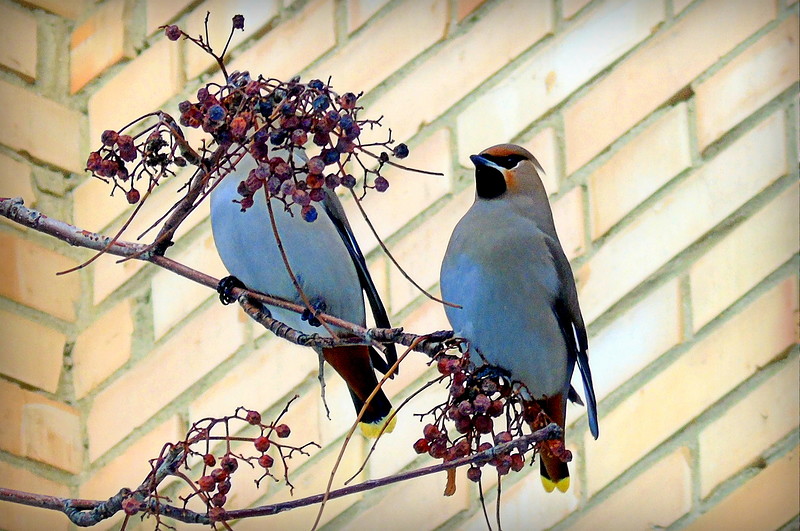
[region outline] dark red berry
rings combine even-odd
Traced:
[[[464,434],[468,433],[472,427],[472,423],[470,419],[466,417],[462,417],[455,420],[455,427],[458,432]]]
[[[441,434],[439,428],[435,425],[431,424],[427,424],[423,429],[423,434],[426,439],[430,441],[437,439]]]
[[[486,395],[481,393],[476,396],[473,400],[473,406],[476,413],[481,414],[486,413],[491,405],[491,401]]]
[[[421,438],[414,443],[413,448],[417,454],[421,454],[429,452],[430,448],[430,445],[427,439]]]
[[[291,430],[288,425],[284,424],[281,424],[275,427],[275,431],[276,435],[280,438],[286,438],[290,435],[291,431]]]
[[[263,454],[265,455],[260,456],[258,460],[259,465],[266,469],[270,468],[274,463],[274,459],[269,455],[267,454]]]
[[[209,453],[203,456],[203,460],[205,465],[211,467],[213,467],[216,463],[216,459],[214,455]]]
[[[487,410],[488,414],[493,417],[497,417],[501,415],[503,411],[503,402],[500,400],[493,400]]]
[[[217,489],[220,494],[227,495],[230,491],[232,486],[230,481],[226,480],[227,481],[220,482],[218,485]]]
[[[131,516],[136,514],[140,509],[141,503],[132,497],[124,499],[121,505],[123,510],[127,516]]]
[[[254,445],[256,449],[260,452],[266,452],[269,448],[271,443],[267,437],[263,436],[258,436],[254,441]]]
[[[180,29],[177,25],[170,25],[165,27],[165,33],[168,39],[172,41],[176,41],[181,37],[182,33]]]
[[[221,465],[222,469],[226,471],[230,474],[236,471],[238,467],[238,461],[234,457],[230,456],[225,456],[221,461]]]
[[[220,483],[227,480],[229,477],[229,473],[225,470],[221,468],[216,468],[211,471],[210,476],[213,478],[215,482]]]
[[[211,501],[212,505],[216,507],[221,507],[225,504],[226,500],[226,496],[220,493],[217,493],[212,496]]]
[[[210,475],[206,475],[201,477],[197,482],[198,487],[201,491],[210,492],[215,488],[216,484],[214,480]]]
[[[226,513],[225,509],[222,507],[216,506],[208,509],[208,517],[212,522],[223,521],[225,517]]]
[[[524,457],[520,454],[515,454],[511,456],[511,469],[515,471],[515,472],[519,472],[524,466],[525,462]]]
[[[495,444],[500,444],[510,442],[513,438],[511,434],[507,431],[503,431],[495,435],[494,440]]]
[[[482,473],[481,469],[473,466],[467,470],[467,478],[471,481],[476,482],[480,481]]]
[[[483,434],[487,434],[491,432],[493,427],[493,423],[492,418],[486,415],[479,415],[474,418],[474,424],[477,432]]]
[[[130,205],[131,204],[135,204],[139,202],[140,198],[140,194],[138,190],[134,188],[131,188],[126,194],[126,198]]]
[[[116,144],[119,135],[116,131],[110,130],[105,130],[101,136],[101,142],[106,146],[112,146]]]

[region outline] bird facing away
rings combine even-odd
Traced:
[[[441,291],[444,299],[463,308],[444,307],[455,334],[469,341],[471,348],[490,364],[508,371],[512,379],[525,385],[530,396],[552,420],[564,428],[567,400],[581,402],[570,382],[576,361],[581,373],[587,400],[589,425],[594,438],[598,436],[596,403],[587,354],[587,336],[579,305],[572,271],[558,238],[546,192],[539,176],[541,165],[526,149],[516,145],[502,143],[470,157],[475,166],[476,196],[474,203],[454,229],[441,267]],[[540,453],[540,470],[544,487],[549,492],[556,488],[565,493],[569,486],[568,465],[546,450]]]
[[[272,206],[278,233],[290,266],[302,290],[315,309],[362,326],[366,324],[364,297],[366,293],[377,327],[390,327],[386,311],[377,292],[339,200],[333,192],[326,190],[326,197],[319,205],[321,211],[315,222],[306,222],[296,211],[291,215],[280,201],[272,198]],[[242,213],[239,201],[238,185],[255,166],[255,162],[247,155],[235,172],[227,175],[211,193],[211,222],[217,250],[227,270],[248,288],[302,305],[303,301],[288,273],[274,235],[263,189],[256,193],[254,205]],[[373,348],[364,344],[321,349],[322,356],[347,383],[357,414],[378,384],[375,368],[385,373],[398,357],[394,345],[387,345],[385,350],[386,360]],[[361,429],[367,437],[377,437],[392,412],[391,404],[382,390],[378,390],[362,418]],[[302,332],[331,337],[315,318],[267,305],[274,318]],[[295,150],[293,157],[296,168],[304,167],[308,159],[302,151]],[[332,326],[333,335],[341,337],[353,334]],[[272,155],[288,160],[289,154],[284,150],[276,150]],[[394,426],[393,418],[385,431],[390,432]]]

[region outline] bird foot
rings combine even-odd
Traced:
[[[301,315],[301,320],[308,321],[309,325],[316,327],[321,326],[321,321],[317,317],[318,313],[323,313],[327,310],[327,305],[323,299],[318,297],[310,300],[313,311],[307,308],[306,308]]]
[[[238,300],[232,294],[232,290],[235,288],[246,288],[243,282],[233,275],[230,275],[220,280],[217,286],[216,290],[219,295],[219,299],[223,305],[228,305]]]

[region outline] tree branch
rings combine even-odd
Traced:
[[[366,328],[324,313],[317,314],[317,318],[331,325],[348,330],[356,338],[330,338],[312,334],[305,334],[273,319],[268,312],[251,302],[256,301],[302,314],[306,307],[279,298],[240,288],[232,288],[232,295],[237,298],[246,312],[254,319],[276,335],[299,345],[327,347],[346,344],[369,344],[373,341],[382,342],[392,342],[408,347],[416,343],[414,350],[432,357],[442,349],[442,342],[452,336],[452,331],[441,331],[430,334],[423,340],[418,342],[420,335],[403,332],[403,328]],[[22,198],[0,198],[0,216],[63,241],[73,246],[86,248],[126,258],[147,261],[207,287],[216,290],[219,280],[155,252],[151,246],[118,240],[86,230],[47,216],[35,210],[25,207]]]

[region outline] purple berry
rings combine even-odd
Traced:
[[[176,41],[181,37],[182,33],[181,29],[176,25],[170,25],[165,28],[165,33],[168,39],[172,41]]]
[[[374,185],[375,189],[379,192],[384,192],[389,188],[389,183],[383,176],[378,176],[374,181]]]
[[[315,207],[310,205],[305,205],[301,210],[301,214],[303,219],[308,222],[312,222],[316,220],[318,215]]]
[[[348,188],[352,188],[356,185],[356,181],[355,177],[351,174],[347,174],[343,179],[342,177],[342,185],[343,185]]]
[[[406,144],[400,142],[393,150],[394,156],[400,159],[407,157],[409,153],[409,150]]]
[[[245,19],[243,15],[239,14],[235,14],[232,18],[233,29],[238,29],[243,30],[244,28]]]

